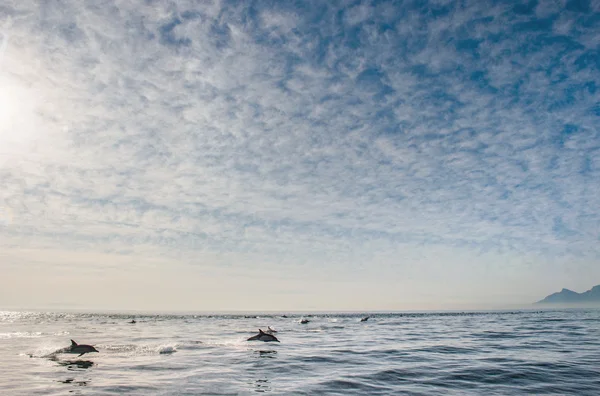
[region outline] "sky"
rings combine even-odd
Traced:
[[[172,311],[367,310],[477,309],[525,306],[565,287],[580,292],[600,283],[600,1],[331,1],[35,1],[7,0],[0,9],[0,308]]]

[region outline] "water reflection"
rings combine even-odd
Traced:
[[[94,362],[87,360],[60,360],[56,358],[53,358],[52,361],[56,362],[59,366],[66,367],[67,370],[73,372],[80,372],[88,369],[93,366],[94,366]],[[87,386],[90,381],[89,379],[78,379],[71,377],[69,377],[63,380],[58,380],[57,382],[65,384],[69,384],[73,385],[77,387],[82,387]],[[82,394],[78,391],[70,390],[69,393],[73,394]]]
[[[87,360],[65,360],[51,359],[57,362],[60,366],[64,366],[68,369],[66,370],[74,371],[78,371],[87,369],[91,367],[95,364],[94,362]]]
[[[261,393],[269,392],[272,390],[268,379],[259,379],[255,381],[255,391]]]
[[[260,350],[255,352],[258,352],[260,358],[275,358],[277,353],[277,351],[273,350]]]
[[[75,381],[75,379],[73,378],[68,378],[64,380],[60,380],[57,382],[68,384],[74,384],[80,386],[86,386],[88,383],[88,381]]]

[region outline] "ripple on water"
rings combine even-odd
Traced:
[[[334,380],[329,380],[321,382],[317,384],[317,390],[319,393],[336,394],[342,394],[340,395],[348,394],[349,392],[367,395],[373,395],[388,394],[393,391],[392,387],[371,385],[363,382],[345,379],[336,379]]]
[[[114,394],[159,394],[166,395],[270,393],[277,394],[337,394],[341,395],[404,394],[434,395],[457,394],[537,394],[600,395],[600,320],[600,310],[574,311],[451,314],[371,315],[373,322],[366,325],[357,323],[358,315],[313,316],[308,328],[296,324],[300,315],[264,315],[192,316],[178,315],[135,317],[138,322],[135,326],[117,324],[131,319],[130,315],[27,313],[0,314],[0,380],[0,388],[8,394],[65,394],[82,389],[88,396]],[[27,354],[38,350],[46,353],[33,356],[44,356],[68,345],[70,337],[99,346],[100,353],[81,357],[61,355],[52,360],[41,357],[30,359]],[[272,345],[245,342],[245,335],[270,325],[279,330],[280,344]],[[333,319],[339,322],[334,326],[320,324]],[[308,333],[314,324],[322,331]],[[178,351],[166,355],[160,351]]]

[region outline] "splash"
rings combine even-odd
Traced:
[[[171,354],[176,352],[176,351],[175,347],[169,346],[159,347],[159,354]]]
[[[131,356],[137,356],[159,354],[172,354],[177,352],[179,345],[175,343],[173,344],[148,344],[142,345],[126,344],[116,345],[118,344],[97,345],[101,352],[112,354],[119,354]]]

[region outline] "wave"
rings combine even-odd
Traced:
[[[1,356],[0,386],[8,394],[32,394],[24,390],[26,383],[16,387],[13,379],[24,373],[32,380],[31,389],[46,386],[48,381],[61,380],[60,386],[88,381],[87,393],[91,395],[111,393],[122,384],[133,386],[122,390],[137,394],[198,394],[271,392],[275,394],[507,394],[598,394],[600,383],[598,376],[599,358],[598,321],[582,321],[578,313],[564,312],[565,322],[537,322],[541,315],[446,320],[424,315],[417,318],[398,318],[358,324],[358,314],[344,319],[315,317],[308,326],[300,326],[292,317],[272,320],[237,318],[229,320],[186,317],[184,321],[147,323],[137,315],[138,325],[100,325],[99,322],[120,322],[103,316],[90,316],[87,320],[67,318],[61,323],[44,318],[45,324],[5,324],[0,333],[0,347],[7,350]],[[69,337],[96,345],[101,353],[81,356],[57,354],[54,359],[46,356],[67,346]],[[281,344],[249,343],[245,339],[270,323],[279,330]],[[33,356],[49,359],[28,360],[23,353],[37,348]]]
[[[476,353],[480,352],[476,348],[463,347],[444,345],[440,345],[434,346],[420,348],[416,348],[407,350],[407,352],[416,353],[428,353],[449,354],[464,355]]]
[[[336,379],[332,380],[324,381],[317,384],[317,389],[315,389],[315,393],[340,393],[342,394],[350,392],[356,393],[373,395],[384,394],[389,394],[393,389],[387,386],[378,386],[359,381],[347,379]]]

